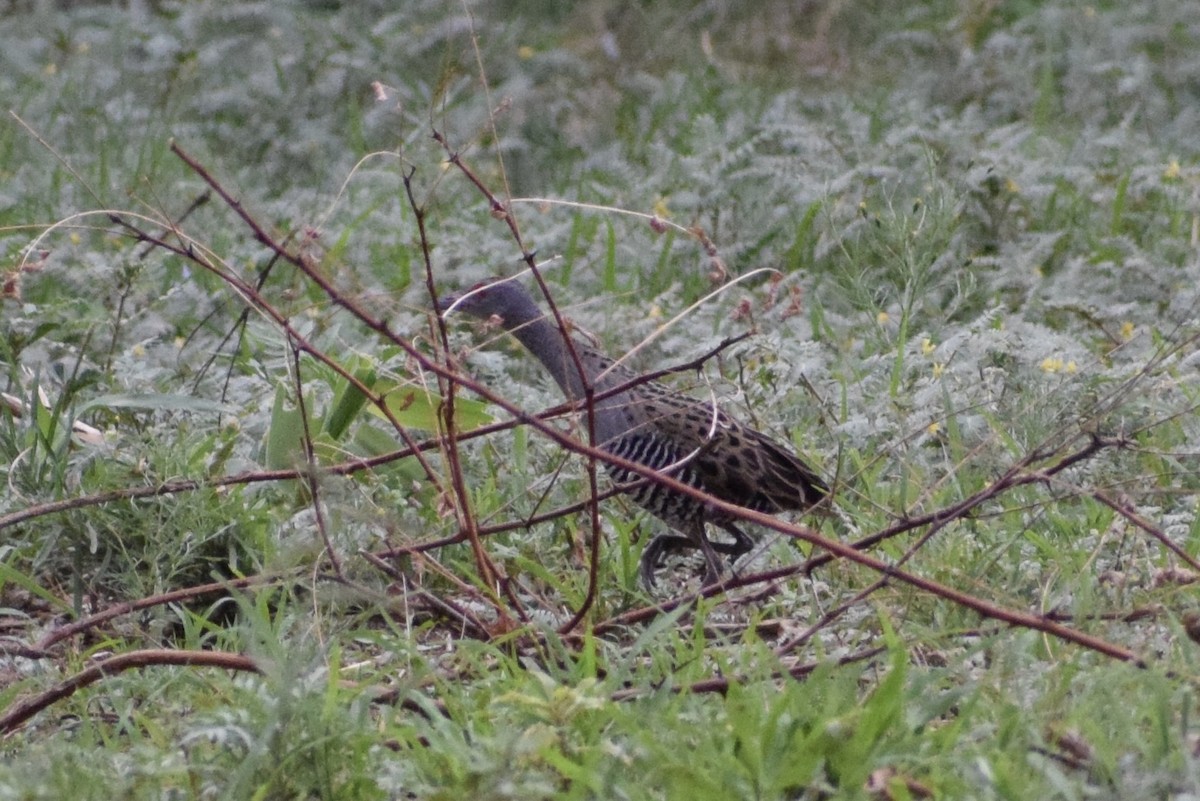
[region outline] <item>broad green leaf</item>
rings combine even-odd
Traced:
[[[392,389],[386,389],[386,384],[381,384],[376,388],[384,394],[387,407],[400,423],[406,426],[433,432],[441,430],[439,411],[442,401],[439,396],[419,387],[399,383]],[[469,399],[455,398],[455,420],[458,430],[468,431],[490,423],[493,419],[486,411],[486,403]],[[372,413],[382,418],[383,414],[377,407],[371,407]]]
[[[268,469],[286,469],[294,467],[303,460],[303,442],[304,428],[302,416],[299,409],[287,407],[285,389],[279,385],[275,396],[267,435],[265,459]]]
[[[356,386],[346,379],[342,379],[325,421],[324,430],[334,441],[340,441],[351,423],[368,400],[366,395]],[[374,388],[377,378],[375,369],[369,366],[352,369],[354,376],[369,389]]]

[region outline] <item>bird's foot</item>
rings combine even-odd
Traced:
[[[673,534],[658,534],[651,539],[644,550],[639,563],[639,575],[643,585],[648,591],[653,591],[656,585],[655,572],[661,566],[664,556],[669,552],[695,547],[694,543],[688,538]]]

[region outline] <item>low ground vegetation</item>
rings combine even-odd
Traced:
[[[1197,726],[1197,399],[1200,23],[1188,4],[920,4],[670,3],[617,12],[600,3],[509,2],[484,9],[422,0],[405,3],[173,3],[6,9],[0,24],[0,92],[10,113],[0,131],[0,390],[0,543],[2,798],[1188,798],[1200,791]],[[756,529],[761,545],[723,590],[697,593],[697,561],[676,559],[653,596],[637,583],[638,554],[660,524],[607,490],[582,428],[534,363],[495,330],[433,315],[434,295],[523,269],[576,326],[644,371],[688,364],[668,378],[792,444],[836,489],[833,513]]]

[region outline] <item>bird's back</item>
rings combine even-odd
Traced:
[[[647,381],[595,402],[598,442],[609,451],[658,470],[666,470],[679,479],[721,500],[766,513],[808,509],[828,495],[828,487],[805,462],[767,435],[746,426],[708,403],[691,398],[657,382]],[[595,371],[597,395],[637,380],[638,374],[623,365],[612,366],[612,360],[591,347],[577,342],[576,348],[587,369]],[[636,492],[634,498],[657,514],[651,498],[640,499]]]

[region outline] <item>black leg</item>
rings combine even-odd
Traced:
[[[654,575],[667,552],[693,548],[699,548],[705,556],[706,570],[703,585],[710,585],[720,580],[723,572],[718,553],[728,556],[731,564],[753,548],[753,540],[743,531],[732,523],[723,523],[720,527],[734,537],[734,542],[714,542],[708,538],[701,527],[697,539],[672,533],[665,533],[654,536],[644,550],[639,563],[639,576],[645,588],[652,591],[656,585]]]
[[[639,575],[644,587],[649,591],[653,590],[656,584],[654,576],[656,570],[660,565],[665,552],[696,547],[694,542],[690,539],[680,535],[663,533],[653,537],[647,545],[642,554],[639,564]]]
[[[705,537],[703,537],[701,549],[704,553],[706,564],[705,574],[702,582],[702,586],[708,586],[720,582],[723,576],[724,572],[722,564],[712,543]]]
[[[735,562],[738,558],[752,550],[755,542],[741,529],[731,522],[722,523],[720,527],[736,539],[734,543],[713,543],[713,547],[718,551],[729,556],[731,563]]]

